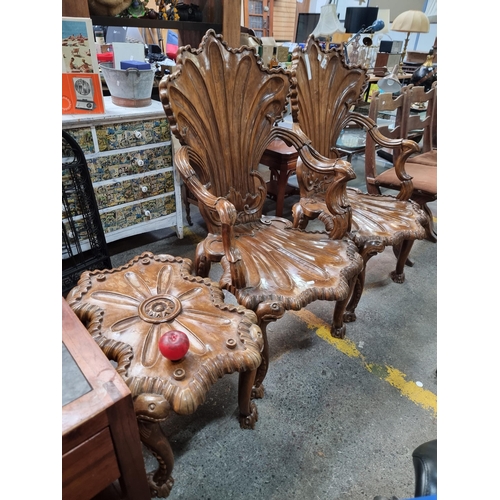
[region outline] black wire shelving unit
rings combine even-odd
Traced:
[[[111,269],[111,262],[88,167],[83,151],[75,140],[70,134],[63,130],[62,135],[62,295],[65,296],[77,283],[82,273],[87,270],[104,269]]]

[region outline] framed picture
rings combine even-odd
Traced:
[[[91,18],[76,18],[62,17],[62,114],[104,114],[104,107],[102,87],[93,32]]]

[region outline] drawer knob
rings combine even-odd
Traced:
[[[150,217],[151,215],[150,211],[148,210],[144,210],[144,213],[145,217]]]
[[[148,187],[144,185],[145,186],[141,186],[141,190],[144,194],[145,193],[148,191]]]
[[[142,133],[139,131],[135,131],[135,136],[138,140],[139,139],[142,137]]]

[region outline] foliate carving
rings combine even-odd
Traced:
[[[207,277],[212,262],[221,262],[223,270],[220,284],[235,295],[240,304],[256,313],[264,337],[263,361],[258,369],[253,395],[263,395],[262,383],[268,363],[268,351],[265,335],[265,324],[281,317],[286,310],[298,310],[316,299],[336,301],[332,332],[342,331],[342,316],[356,277],[363,268],[363,262],[353,242],[343,238],[350,225],[350,210],[346,193],[346,183],[355,176],[352,167],[344,161],[334,162],[330,156],[312,148],[310,138],[300,130],[285,130],[276,123],[283,115],[293,75],[281,69],[265,70],[253,49],[246,47],[231,49],[210,29],[197,50],[186,47],[179,52],[175,71],[160,81],[160,97],[173,132],[183,144],[175,156],[175,165],[191,193],[195,195],[209,232],[205,240],[197,245],[195,265],[197,273]],[[319,177],[324,176],[327,206],[339,219],[338,229],[339,239],[335,240],[320,232],[306,232],[292,227],[291,223],[282,218],[261,216],[264,199],[264,184],[257,167],[268,144],[278,136],[298,150],[301,160]]]
[[[360,99],[367,87],[369,78],[365,69],[359,66],[351,66],[347,65],[341,48],[333,48],[329,50],[322,49],[314,37],[310,36],[307,41],[305,49],[296,49],[293,54],[291,71],[294,77],[291,96],[292,115],[294,122],[298,122],[302,130],[311,140],[316,150],[321,154],[329,158],[337,158],[337,153],[334,148],[341,131],[345,126],[347,117],[352,106]]]
[[[165,255],[156,255],[146,252],[118,269],[98,271],[108,277],[104,282],[97,280],[97,272],[84,272],[80,285],[71,291],[67,298],[70,305],[86,324],[93,325],[94,337],[106,345],[113,356],[127,347],[127,370],[122,369],[122,375],[134,396],[145,392],[161,395],[177,413],[191,414],[205,399],[205,389],[226,373],[245,369],[252,370],[260,366],[263,341],[261,330],[255,327],[256,315],[240,306],[223,304],[224,297],[221,289],[208,279],[190,275],[192,262]],[[190,348],[185,361],[175,364],[163,358],[158,348],[158,341],[162,334],[173,329],[180,329],[189,336]],[[178,368],[185,370],[185,376],[177,379],[170,375]],[[228,348],[225,342],[229,339],[237,343],[234,347]],[[191,356],[199,358],[195,365],[190,360]]]
[[[162,79],[159,85],[160,97],[174,134],[178,137],[182,144],[190,146],[196,153],[198,163],[210,179],[210,191],[215,197],[224,196],[234,204],[238,212],[243,212],[242,218],[258,218],[266,196],[265,184],[261,178],[255,183],[259,162],[267,145],[271,128],[283,116],[290,83],[288,73],[281,69],[272,71],[264,68],[254,50],[249,47],[229,48],[213,30],[209,30],[203,39],[199,49],[183,48],[178,54],[176,71]],[[233,190],[233,186],[238,186],[238,193]],[[187,78],[179,78],[186,73]]]

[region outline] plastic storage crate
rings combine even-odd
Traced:
[[[77,142],[63,129],[62,134],[62,295],[66,295],[77,283],[82,273],[87,270],[112,268],[111,262],[91,180],[84,154]]]

